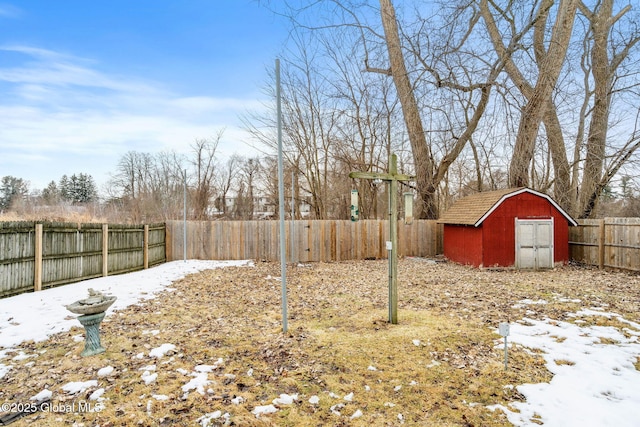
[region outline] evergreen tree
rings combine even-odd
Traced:
[[[97,200],[97,191],[95,183],[90,174],[79,173],[81,174],[74,174],[70,177],[63,175],[59,183],[59,189],[61,198],[72,203],[88,203]]]
[[[59,193],[60,197],[64,200],[70,200],[70,185],[68,176],[65,174],[60,178],[58,188],[59,186]]]
[[[43,189],[41,196],[45,204],[52,205],[57,204],[60,200],[61,196],[60,195],[60,191],[56,185],[55,181],[51,181],[45,189]]]
[[[4,176],[0,183],[0,211],[8,210],[17,199],[26,197],[28,193],[28,183],[22,179],[11,176]]]

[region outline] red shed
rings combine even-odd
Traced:
[[[569,260],[568,237],[568,227],[578,224],[548,195],[523,187],[479,193],[460,199],[437,221],[444,224],[444,255],[454,262],[481,267],[550,268],[558,264],[565,264]]]

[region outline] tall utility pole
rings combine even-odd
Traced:
[[[280,252],[281,274],[281,298],[282,320],[282,328],[284,334],[288,331],[287,298],[286,273],[286,251],[285,230],[284,189],[283,164],[282,120],[281,101],[280,66],[280,60],[276,59],[275,67],[276,77],[277,120],[278,163],[279,214],[280,232]]]
[[[389,252],[389,322],[393,324],[397,324],[397,301],[398,297],[397,290],[397,215],[398,210],[397,203],[397,199],[398,181],[411,181],[415,179],[414,176],[397,173],[397,158],[396,154],[391,154],[389,164],[389,173],[365,172],[351,172],[348,177],[353,178],[368,179],[384,181],[389,183],[389,241],[387,241],[387,249]]]
[[[183,193],[184,198],[183,203],[183,259],[186,263],[187,255],[187,187],[186,172],[186,168],[183,171],[183,186],[184,184]]]

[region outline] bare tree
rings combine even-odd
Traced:
[[[616,86],[619,69],[634,47],[640,40],[640,31],[635,31],[622,40],[612,40],[612,33],[616,25],[631,8],[630,4],[614,15],[614,0],[603,0],[597,2],[592,12],[583,2],[579,2],[580,10],[589,21],[591,72],[593,83],[593,103],[587,140],[582,184],[580,188],[579,208],[577,212],[579,217],[589,217],[594,209],[601,192],[618,170],[640,146],[640,138],[635,131],[613,158],[605,170],[605,162],[608,132],[610,124],[610,112],[614,91],[622,89]]]
[[[215,207],[222,215],[225,219],[229,215],[228,208],[228,202],[232,188],[236,180],[238,165],[241,163],[242,159],[239,155],[232,155],[227,160],[223,167],[220,167],[216,178],[217,189],[218,191],[215,203]]]
[[[236,196],[236,202],[234,208],[234,217],[240,219],[248,220],[253,219],[255,212],[255,208],[256,180],[258,179],[260,170],[260,162],[258,158],[248,158],[241,161],[238,168],[238,188]]]
[[[209,207],[215,191],[214,186],[214,173],[217,167],[216,158],[216,151],[219,143],[224,131],[219,131],[215,137],[207,139],[197,139],[192,146],[193,158],[191,161],[194,173],[193,195],[192,200],[192,207],[195,219],[202,220],[209,218]]]

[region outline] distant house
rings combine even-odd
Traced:
[[[445,257],[458,263],[480,267],[551,268],[556,265],[568,263],[569,259],[568,236],[568,227],[577,225],[576,221],[553,200],[549,196],[525,187],[478,193],[464,198],[456,202],[438,221],[444,225],[443,245]]]

